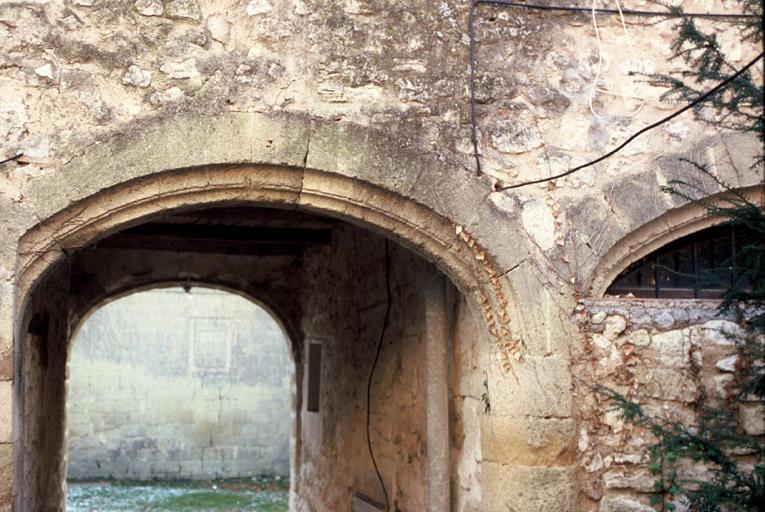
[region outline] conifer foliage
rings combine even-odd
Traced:
[[[765,508],[765,448],[762,441],[746,434],[741,427],[739,409],[743,400],[765,404],[765,216],[762,204],[757,204],[719,179],[705,163],[686,160],[706,180],[712,180],[727,193],[713,201],[702,197],[703,188],[688,181],[671,181],[664,192],[701,203],[709,214],[746,227],[748,238],[737,248],[735,261],[727,261],[699,277],[707,286],[726,290],[718,314],[734,315],[742,327],[740,334],[725,334],[735,344],[738,355],[736,371],[729,399],[725,400],[707,396],[702,388],[695,404],[697,415],[692,425],[678,419],[652,416],[639,404],[605,387],[597,386],[599,392],[609,398],[625,422],[646,428],[653,434],[655,441],[649,448],[650,470],[655,477],[652,504],[662,511],[683,510],[705,512],[756,511]],[[668,88],[662,99],[694,101],[713,85],[735,74],[737,70],[726,57],[712,25],[702,28],[693,18],[682,18],[678,23],[672,48],[675,58],[686,65],[682,72],[649,76],[652,82]],[[754,134],[764,141],[762,71],[749,71],[732,82],[726,90],[703,101],[695,108],[696,118],[724,129]],[[762,0],[741,0],[742,11],[760,16],[741,25],[742,42],[759,51],[763,43]],[[689,477],[688,467],[703,465],[708,470],[704,479]],[[763,173],[763,156],[760,152],[753,163],[754,170]],[[742,456],[748,457],[748,463],[742,463]]]
[[[683,70],[675,73],[657,74],[649,77],[652,84],[668,88],[661,100],[694,102],[714,85],[727,79],[737,71],[724,52],[714,25],[700,28],[699,21],[691,17],[681,18],[676,28],[676,35],[671,46],[673,54],[671,61],[683,61]],[[750,70],[736,79],[723,91],[708,98],[697,105],[695,109],[698,119],[723,128],[756,134],[762,141],[765,127],[762,114],[763,102],[763,85]],[[741,43],[760,50],[763,43],[763,3],[759,0],[739,0],[742,12],[756,16],[741,23],[737,28],[741,33]],[[680,8],[673,8],[672,12],[681,13]]]

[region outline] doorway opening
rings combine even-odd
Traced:
[[[475,371],[472,358],[485,335],[471,302],[488,286],[469,244],[454,240],[454,225],[419,206],[368,186],[326,178],[316,190],[305,184],[299,196],[291,195],[258,187],[238,178],[247,171],[261,178],[260,169],[227,168],[211,173],[203,169],[184,170],[114,188],[86,200],[25,236],[23,252],[31,256],[22,266],[19,289],[14,398],[19,443],[14,466],[18,509],[61,509],[66,500],[66,371],[74,327],[100,304],[132,291],[166,285],[220,287],[254,297],[278,318],[288,336],[295,370],[289,500],[291,510],[351,510],[359,500],[405,510],[449,507],[452,483],[469,478],[477,488],[479,437],[464,438],[450,427],[478,432],[478,416],[457,384]],[[466,286],[462,294],[451,282]],[[356,201],[348,198],[358,193],[365,197]],[[56,237],[48,250],[50,232]],[[450,273],[446,277],[432,262]]]
[[[189,285],[139,291],[101,305],[81,323],[73,339],[68,365],[67,427],[67,451],[68,509],[73,510],[150,509],[155,510],[208,510],[219,505],[230,510],[287,510],[294,368],[285,331],[266,310],[245,297],[223,290]]]

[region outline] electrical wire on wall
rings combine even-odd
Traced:
[[[696,18],[726,20],[759,19],[759,16],[750,14],[726,13],[717,13],[683,12],[676,10],[672,10],[664,12],[628,9],[622,9],[621,11],[624,15],[646,17],[677,18]],[[527,9],[531,10],[554,11],[576,13],[590,13],[592,8],[586,7],[570,6],[543,4],[522,3],[506,0],[474,0],[473,4],[480,5],[490,5],[502,7]],[[596,12],[602,14],[619,14],[619,9],[603,8],[597,8]]]
[[[366,434],[369,453],[372,462],[385,499],[385,511],[389,511],[389,498],[385,484],[375,458],[371,440],[371,393],[374,374],[378,363],[389,322],[392,300],[390,276],[391,272],[389,242],[387,238],[385,240],[385,273],[386,295],[386,309],[374,360],[369,376],[367,386],[367,403],[366,426]]]
[[[592,7],[538,4],[529,4],[503,0],[471,0],[469,16],[469,51],[471,118],[471,135],[477,175],[482,175],[478,137],[476,86],[476,64],[475,23],[478,5],[486,5],[511,9],[563,12],[577,14],[591,14],[599,46],[599,62],[602,62],[600,36],[595,18],[595,14],[619,15],[626,35],[625,16],[645,17],[666,19],[677,18],[698,18],[734,22],[746,19],[759,19],[758,15],[733,13],[734,14],[716,13],[684,12],[674,9],[664,12],[624,9],[617,0],[617,9],[605,8],[596,8],[596,0],[593,0]],[[620,146],[597,159],[555,176],[502,187],[496,187],[495,190],[506,190],[549,181],[571,174],[606,159],[616,153],[641,134],[660,125],[692,107],[712,95],[721,90],[760,59],[761,55],[729,79],[721,83],[684,108],[641,130],[631,136]],[[592,106],[592,97],[597,90],[597,78],[591,90],[589,105],[593,114],[599,117]]]
[[[649,131],[658,127],[672,119],[700,104],[708,98],[720,92],[739,77],[749,70],[756,63],[765,56],[765,52],[761,52],[759,55],[738,71],[682,108],[659,120],[639,130],[633,134],[618,146],[605,154],[595,159],[556,175],[552,176],[501,187],[495,187],[496,191],[508,190],[550,181],[567,176],[603,161],[617,153],[641,135]]]
[[[0,165],[12,161],[17,160],[23,156],[23,153],[20,152],[15,155],[11,157],[0,160]]]
[[[596,16],[597,0],[592,0],[591,14],[594,32],[596,37],[598,52],[598,62],[596,75],[590,90],[589,99],[589,108],[594,117],[602,120],[604,118],[597,113],[593,104],[597,93],[623,97],[621,94],[611,92],[597,87],[600,79],[603,65],[603,43],[601,38]],[[615,0],[623,33],[633,56],[635,55],[635,48],[626,26],[626,22],[620,0]],[[641,99],[640,106],[631,114],[627,117],[634,117],[643,107],[645,100]]]

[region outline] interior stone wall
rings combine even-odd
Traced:
[[[370,459],[366,438],[366,387],[381,332],[386,308],[385,257],[385,239],[372,235],[346,231],[337,233],[331,247],[310,255],[305,269],[306,287],[303,291],[305,342],[322,344],[321,393],[319,413],[304,412],[302,434],[303,462],[297,510],[350,512],[350,490],[356,490],[384,504],[384,498]],[[425,380],[424,303],[420,285],[425,265],[424,261],[395,246],[391,246],[391,314],[372,386],[371,415],[371,437],[378,466],[386,486],[392,510],[426,510],[426,467]],[[332,261],[334,265],[327,267],[325,261]]]
[[[289,477],[294,368],[287,339],[276,321],[263,309],[243,297],[214,289],[193,287],[189,292],[176,288],[138,292],[102,306],[85,320],[73,341],[68,368],[67,424],[68,428],[68,479],[112,478],[137,480],[206,479],[267,475]]]
[[[654,476],[649,472],[647,447],[654,441],[650,431],[622,421],[607,399],[586,385],[603,385],[641,404],[646,412],[659,418],[680,419],[691,425],[698,413],[696,405],[701,394],[705,394],[711,404],[733,400],[737,406],[741,431],[765,443],[765,411],[759,402],[749,400],[736,391],[735,380],[737,365],[735,341],[730,337],[742,335],[742,330],[731,315],[719,315],[717,300],[671,300],[599,299],[583,302],[577,315],[585,342],[573,348],[573,372],[578,378],[577,414],[580,420],[577,447],[579,502],[581,511],[617,512],[621,511],[650,512],[649,498],[653,489]],[[700,464],[681,467],[681,478],[704,478],[706,470]],[[754,464],[757,453],[741,453],[739,459],[741,464]]]

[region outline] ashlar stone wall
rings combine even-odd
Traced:
[[[730,336],[742,335],[741,327],[731,317],[718,314],[718,302],[709,300],[667,300],[599,299],[580,303],[578,315],[585,343],[573,348],[573,372],[577,380],[579,428],[578,437],[578,477],[580,510],[606,512],[650,512],[655,509],[648,506],[655,479],[647,467],[648,457],[647,449],[654,440],[649,431],[622,421],[607,399],[587,386],[596,384],[605,386],[641,404],[646,412],[659,418],[678,419],[692,425],[698,415],[696,405],[702,393],[713,403],[732,399],[738,407],[740,426],[743,432],[760,440],[765,450],[765,413],[760,402],[751,402],[735,390],[737,362],[735,342]],[[706,470],[701,465],[680,467],[680,478],[705,478]],[[739,454],[740,464],[753,464],[756,452]]]
[[[134,293],[98,308],[84,323],[73,342],[68,368],[67,422],[68,426],[68,479],[116,478],[121,479],[203,479],[272,475],[289,477],[294,368],[287,341],[279,325],[266,311],[243,297],[215,289],[193,288],[188,293],[179,287]]]

